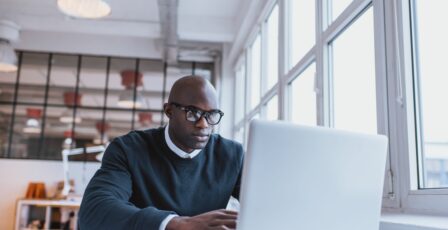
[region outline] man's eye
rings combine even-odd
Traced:
[[[192,109],[190,109],[187,111],[196,116],[198,116],[199,115],[200,117],[200,112],[199,111]]]

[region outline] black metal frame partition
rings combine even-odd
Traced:
[[[0,105],[8,105],[12,106],[11,123],[9,124],[8,135],[8,147],[6,157],[1,158],[24,159],[33,159],[50,160],[41,158],[45,136],[45,129],[47,117],[47,107],[65,107],[73,110],[73,120],[71,126],[71,132],[75,133],[76,126],[75,117],[78,109],[86,109],[101,110],[102,114],[102,122],[106,122],[106,111],[129,111],[130,109],[124,108],[108,107],[107,104],[108,100],[111,65],[111,58],[124,58],[122,57],[110,57],[90,55],[79,55],[60,53],[54,53],[27,51],[18,51],[18,68],[16,75],[13,100],[12,101],[4,101],[0,100]],[[69,106],[61,104],[53,104],[48,102],[49,98],[50,82],[53,66],[52,62],[54,55],[64,55],[77,56],[76,81],[75,94],[77,96],[80,90],[79,86],[83,57],[92,57],[107,58],[106,71],[106,77],[104,91],[104,99],[102,107],[77,105],[75,96],[73,105]],[[25,158],[13,157],[11,153],[12,149],[14,129],[17,106],[37,106],[42,107],[41,127],[36,157],[34,158]],[[45,87],[44,99],[43,103],[27,102],[18,101],[20,81],[23,65],[23,58],[25,53],[44,54],[48,54],[47,73]],[[163,65],[163,75],[162,104],[165,102],[167,95],[166,89],[167,83],[167,72],[168,64],[160,60],[152,59],[127,58],[125,59],[135,60],[135,72],[138,73],[140,69],[140,61],[144,60],[161,62]],[[139,109],[133,106],[132,111],[132,121],[131,130],[135,129],[134,124],[135,116],[136,112],[145,112],[160,113],[161,117],[160,126],[165,123],[163,108],[158,110],[152,109]],[[137,76],[133,79],[136,81],[133,88],[135,102],[137,95]],[[192,73],[195,74],[196,63],[192,62]],[[104,132],[101,132],[101,140],[104,136]]]

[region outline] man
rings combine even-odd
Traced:
[[[235,229],[237,212],[224,210],[231,195],[238,199],[242,169],[243,150],[240,144],[223,138],[216,134],[212,134],[213,126],[218,124],[223,114],[218,108],[216,91],[209,82],[198,76],[187,76],[176,81],[171,90],[168,101],[164,106],[164,111],[169,119],[169,124],[164,128],[141,131],[133,131],[126,135],[117,138],[108,146],[102,161],[102,165],[90,182],[85,192],[79,214],[79,229],[134,229],[165,230],[178,229],[182,230],[223,229]]]

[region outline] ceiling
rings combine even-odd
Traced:
[[[49,84],[48,101],[52,104],[62,104],[62,93],[73,87],[76,76],[76,57],[65,57],[56,53],[82,54],[123,57],[156,58],[163,57],[161,49],[174,34],[179,50],[178,58],[183,54],[199,57],[207,54],[207,50],[222,52],[222,44],[232,42],[244,15],[243,9],[247,9],[250,0],[108,0],[113,12],[107,17],[95,20],[74,18],[65,15],[57,9],[57,0],[0,0],[0,20],[10,20],[20,25],[20,40],[12,44],[16,49],[43,52],[43,54],[28,54],[23,60],[18,100],[31,103],[41,103],[44,98],[48,59],[46,52],[54,52],[51,78]],[[82,102],[84,106],[101,107],[104,100],[105,57],[92,57],[84,59],[80,76],[80,91],[83,95]],[[163,62],[142,61],[139,68],[143,75],[143,86],[139,89],[146,100],[144,109],[158,110],[162,108],[161,95],[163,91]],[[135,68],[135,62],[129,63],[125,60],[112,60],[109,86],[111,90],[108,95],[108,107],[116,107],[119,95],[125,88],[121,85],[120,70]],[[126,111],[111,111],[106,112],[106,120],[111,123],[110,136],[116,136],[128,131],[133,119],[139,129],[138,118]],[[78,125],[77,130],[83,130],[84,135],[93,136],[96,132],[94,126],[103,116],[101,112],[85,109],[80,111],[84,121]],[[68,128],[59,122],[58,117],[67,109],[63,107],[52,107],[47,110],[47,129],[57,136]],[[14,90],[16,74],[0,73],[0,101],[11,101]],[[167,68],[167,83],[165,91],[181,76],[191,73],[191,65],[184,66],[180,64]],[[13,106],[0,106],[0,124],[9,124]],[[24,125],[26,118],[26,110],[29,106],[21,105],[16,107],[16,123]],[[153,113],[154,125],[158,125],[162,118],[160,113]],[[159,4],[172,1],[178,4],[167,9]],[[203,69],[205,75],[210,77],[211,71],[198,65],[196,74]],[[21,126],[17,124],[13,130],[20,132]],[[170,33],[163,33],[168,28],[175,29]],[[171,17],[164,17],[169,12]]]
[[[160,14],[158,0],[106,0],[110,5],[112,9],[112,13],[108,16],[104,18],[96,20],[79,19],[66,16],[57,9],[57,0],[0,0],[0,19],[6,19],[14,21],[20,26],[22,31],[36,31],[77,33],[97,35],[122,36],[149,38],[161,38]],[[237,23],[236,20],[241,4],[241,0],[179,0],[178,5],[176,10],[178,27],[177,34],[181,40],[212,42],[232,42],[235,35]]]

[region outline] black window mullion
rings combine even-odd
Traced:
[[[78,55],[78,59],[76,75],[76,81],[75,94],[73,104],[72,122],[71,133],[73,142],[74,140],[76,135],[75,134],[76,123],[77,107],[79,106],[77,102],[79,100],[77,100],[79,92],[80,73],[81,72],[82,60],[82,56],[80,55]],[[70,150],[72,149],[73,145],[70,145]]]
[[[138,79],[139,71],[140,59],[137,59],[136,62],[134,77],[134,81],[133,96],[133,100],[132,117],[132,121],[131,130],[134,130],[134,123],[136,110],[136,106],[137,90]]]
[[[107,59],[106,76],[106,78],[104,94],[104,99],[102,111],[102,125],[105,125],[106,117],[106,112],[108,97],[109,83],[110,71],[111,63],[111,59],[109,56]],[[102,127],[103,129],[100,135],[101,135],[101,142],[104,138],[104,131],[105,133],[104,127]],[[104,144],[103,142],[102,144]]]
[[[42,149],[44,138],[45,129],[46,121],[46,113],[48,105],[48,100],[50,81],[52,66],[52,64],[53,54],[51,53],[50,52],[48,60],[47,73],[45,90],[44,99],[43,112],[41,125],[41,129],[38,147],[37,158],[40,158],[41,152],[42,154]]]
[[[13,104],[13,108],[11,116],[11,120],[9,132],[8,148],[7,157],[10,158],[11,156],[11,151],[12,141],[14,133],[14,127],[15,119],[16,113],[15,115],[16,110],[17,102],[19,87],[21,73],[23,54],[23,52],[19,52],[18,68],[16,78],[16,82],[14,95]]]
[[[165,60],[164,64],[163,73],[163,81],[162,98],[162,106],[163,106],[165,102],[166,94],[167,71],[168,65],[167,67],[167,63]],[[164,110],[162,107],[161,116],[161,120],[160,125],[161,127],[164,123]]]

